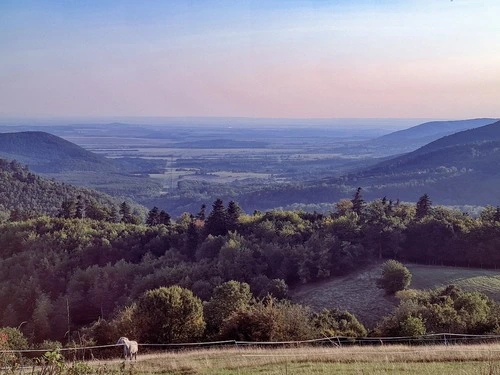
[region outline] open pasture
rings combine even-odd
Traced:
[[[275,375],[282,374],[429,374],[500,374],[500,344],[482,345],[430,346],[375,346],[331,347],[325,348],[311,347],[270,349],[270,348],[232,348],[183,351],[167,353],[141,355],[136,363],[125,363],[128,371],[138,374],[205,375],[219,374],[223,375],[236,374],[240,375],[261,374]],[[105,362],[112,369],[118,369],[122,361]]]

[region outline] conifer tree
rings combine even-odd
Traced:
[[[170,225],[171,216],[165,211],[163,210],[161,210],[159,214],[159,223],[168,226]]]
[[[160,218],[160,213],[158,207],[155,206],[150,210],[146,219],[146,224],[149,226],[155,226],[160,224],[161,223]]]
[[[208,234],[215,236],[221,235],[225,235],[227,232],[227,213],[222,200],[218,199],[214,202],[212,210],[207,219],[205,227]]]
[[[239,218],[242,212],[241,208],[240,208],[236,202],[232,201],[230,201],[228,205],[227,212],[227,229],[231,231],[236,229],[237,227]]]
[[[421,197],[420,197],[416,205],[416,217],[417,219],[421,219],[430,214],[431,208],[431,202],[428,195],[426,194],[425,194]]]
[[[120,207],[119,212],[121,216],[121,222],[126,223],[134,223],[134,218],[133,218],[130,206],[129,206],[125,201],[121,203]]]
[[[191,220],[188,227],[186,235],[185,250],[185,252],[189,260],[195,260],[195,256],[197,248],[198,248],[199,240],[199,236],[198,229],[195,224],[194,220]]]
[[[356,192],[352,200],[351,201],[353,205],[352,210],[359,215],[361,215],[363,209],[365,204],[365,201],[363,200],[361,192],[362,188],[358,187]]]
[[[202,221],[205,221],[206,217],[206,206],[207,205],[203,204],[202,205],[199,212],[197,213],[196,218]]]
[[[75,208],[75,217],[78,218],[84,218],[85,216],[85,203],[83,198],[82,195],[78,195],[77,198],[77,200]]]
[[[67,199],[62,202],[61,207],[58,214],[58,217],[67,218],[74,218],[75,216],[76,206],[75,208],[75,203],[73,200]]]
[[[120,221],[119,213],[116,207],[117,206],[112,205],[109,214],[109,221],[113,223],[116,223]]]

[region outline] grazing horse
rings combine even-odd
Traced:
[[[117,343],[117,345],[122,344],[124,345],[124,351],[125,361],[128,357],[131,361],[133,356],[136,361],[137,360],[138,344],[136,341],[130,341],[128,338],[124,337],[120,337]]]

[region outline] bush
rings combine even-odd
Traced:
[[[146,342],[153,343],[178,343],[194,341],[201,337],[205,328],[205,322],[203,316],[203,308],[201,300],[193,294],[190,290],[177,286],[170,286],[147,291],[137,302],[137,307],[134,313],[136,323],[138,323],[140,339]]]
[[[375,330],[376,336],[418,336],[428,333],[440,333],[444,332],[462,334],[483,334],[496,333],[500,324],[500,305],[483,294],[476,292],[465,292],[455,286],[451,285],[444,288],[427,291],[407,291],[398,293],[397,297],[401,300],[399,305],[392,314],[381,321]]]
[[[241,310],[234,313],[224,322],[221,328],[221,338],[249,341],[274,341],[305,340],[314,338],[314,329],[311,324],[311,313],[309,308],[298,304],[294,304],[288,301],[278,301],[272,297],[268,297],[263,301],[257,303],[245,310]]]
[[[204,306],[204,313],[207,324],[207,334],[210,335],[217,334],[223,321],[229,317],[234,312],[247,309],[253,296],[252,296],[248,283],[243,283],[232,280],[222,284],[214,289],[213,296]]]
[[[424,322],[421,317],[407,316],[404,320],[400,322],[400,334],[403,336],[421,336],[426,334],[426,327]]]
[[[366,328],[359,322],[355,316],[348,312],[335,309],[331,310],[325,309],[320,312],[313,314],[312,323],[316,330],[318,337],[346,336],[351,337],[364,337],[368,334]]]
[[[406,289],[410,285],[412,276],[409,270],[401,263],[395,260],[387,260],[382,266],[382,275],[380,279],[378,279],[377,284],[378,287],[385,290],[386,294],[394,294],[398,291]]]
[[[3,354],[1,351],[4,350],[8,351],[11,350],[20,350],[28,348],[28,344],[27,340],[19,329],[10,327],[5,327],[0,329],[0,367],[6,366],[10,366],[15,363],[17,363],[18,359],[15,353],[4,352]]]

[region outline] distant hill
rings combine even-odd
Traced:
[[[364,170],[340,179],[331,179],[330,183],[334,185],[341,185],[353,192],[356,186],[362,187],[366,198],[371,200],[385,196],[394,199],[413,201],[425,193],[429,194],[434,203],[449,205],[484,205],[488,204],[499,205],[500,201],[499,189],[500,179],[500,120],[492,124],[469,130],[460,132],[438,139],[414,151],[382,162]]]
[[[424,123],[407,129],[397,131],[377,138],[366,143],[371,147],[388,148],[393,154],[411,151],[416,149],[442,137],[459,132],[464,130],[478,128],[498,121],[498,119],[484,118],[479,119],[474,119],[451,121],[436,121]]]
[[[381,273],[381,266],[377,264],[344,277],[338,277],[325,281],[301,286],[291,291],[292,300],[309,305],[318,310],[325,308],[336,308],[345,309],[355,314],[357,318],[369,328],[373,328],[378,320],[389,314],[397,304],[397,298],[385,296],[383,291],[377,288],[375,284]],[[418,289],[431,289],[453,284],[465,290],[481,292],[500,302],[500,276],[498,272],[493,270],[418,265],[412,264],[405,264],[412,274],[412,282],[409,288]]]
[[[112,195],[129,197],[135,199],[153,196],[159,193],[161,186],[147,176],[131,175],[135,164],[131,163],[128,171],[126,162],[116,163],[113,160],[86,150],[79,146],[62,138],[45,132],[33,131],[11,133],[0,133],[0,158],[12,160],[28,165],[31,170],[49,178],[53,178],[76,185],[90,187]]]
[[[117,171],[111,160],[99,155],[86,150],[79,146],[64,139],[45,132],[31,131],[26,132],[6,133],[0,133],[0,157],[7,159],[15,159],[21,163],[28,164],[33,171],[41,173],[59,173],[65,171],[92,171],[115,172]]]
[[[380,163],[370,168],[364,174],[368,174],[383,171],[389,172],[393,174],[398,171],[408,173],[415,170],[422,170],[442,167],[471,168],[476,172],[480,171],[496,175],[500,173],[496,167],[500,161],[500,120],[495,123],[478,128],[460,132],[441,138],[426,145],[412,152]]]
[[[262,210],[292,204],[313,205],[323,203],[331,203],[343,198],[351,198],[358,187],[362,187],[362,193],[365,200],[379,199],[385,196],[389,199],[415,202],[424,192],[428,194],[434,204],[458,206],[471,206],[500,205],[500,131],[500,120],[492,124],[447,136],[434,141],[412,152],[382,161],[368,168],[340,177],[333,177],[299,183],[293,183],[227,198],[236,199],[248,213],[255,209]]]
[[[74,200],[79,196],[83,197],[84,201],[89,202],[95,206],[110,209],[113,207],[117,208],[121,201],[108,195],[86,188],[80,188],[64,183],[49,180],[41,177],[31,172],[25,167],[15,161],[8,161],[0,158],[0,216],[4,219],[8,218],[11,211],[16,210],[23,215],[31,216],[35,216],[40,214],[52,216],[57,214],[64,200]],[[135,205],[136,211],[144,213],[145,209],[141,206]]]
[[[422,147],[415,152],[418,154],[423,154],[433,150],[437,150],[452,146],[457,146],[469,144],[475,144],[492,141],[500,141],[500,121],[496,121],[496,122],[483,126],[472,129],[459,132],[440,138]]]

